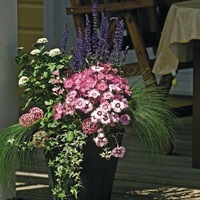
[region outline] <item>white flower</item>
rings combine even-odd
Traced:
[[[124,103],[118,100],[114,100],[111,102],[111,106],[114,111],[115,112],[120,113],[125,107]]]
[[[56,55],[60,55],[62,53],[60,49],[59,48],[55,48],[55,49],[50,50],[49,55],[51,57],[55,57]]]
[[[109,140],[105,137],[104,133],[99,133],[98,136],[93,139],[93,140],[98,147],[102,147],[106,145],[107,145],[108,141]]]
[[[15,49],[19,50],[23,50],[24,47],[18,47]]]
[[[27,85],[27,84],[29,80],[29,78],[25,76],[24,76],[20,77],[20,78],[18,82],[19,87],[21,88]]]
[[[35,49],[31,51],[30,54],[33,55],[39,54],[41,51],[39,49]]]
[[[103,70],[105,68],[103,67],[102,67],[97,64],[98,65],[92,65],[91,68],[93,71],[99,72]]]
[[[39,38],[37,41],[37,43],[43,44],[48,42],[47,38]]]

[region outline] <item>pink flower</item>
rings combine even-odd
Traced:
[[[109,117],[110,117],[111,122],[115,123],[119,122],[119,115],[117,113],[111,112]]]
[[[126,151],[125,147],[121,146],[119,147],[115,147],[112,151],[112,156],[122,158],[124,155]]]
[[[101,93],[97,90],[95,89],[91,89],[93,90],[88,91],[88,97],[97,98],[100,94]]]
[[[98,72],[97,77],[98,80],[100,81],[104,79],[105,77],[104,73],[102,72]]]
[[[126,98],[124,98],[124,96],[119,94],[115,94],[114,97],[114,99],[119,101],[123,103],[124,107],[124,108],[128,108],[128,102]]]
[[[91,113],[91,117],[93,117],[93,118],[98,120],[102,118],[104,114],[103,110],[100,108],[98,108]]]
[[[43,118],[44,113],[43,110],[37,107],[34,107],[30,109],[29,112],[30,113],[34,115],[34,120],[39,120],[37,119]]]
[[[128,125],[129,124],[131,119],[129,115],[128,114],[124,114],[120,116],[120,121],[122,125]]]
[[[96,132],[97,132],[98,128],[98,125],[96,123],[92,122],[90,118],[87,118],[83,120],[82,123],[82,129],[85,133],[90,135]]]
[[[93,65],[89,68],[92,68],[90,69],[96,72],[99,72],[103,70],[105,68],[101,66],[97,64],[98,65]]]
[[[72,107],[67,105],[66,104],[65,109],[63,112],[64,115],[73,115],[75,113],[75,109]]]
[[[66,88],[67,89],[72,88],[72,87],[74,83],[73,79],[71,78],[66,78],[64,81],[63,85],[65,89]]]
[[[60,75],[59,70],[56,70],[52,72],[53,75],[58,76]]]
[[[114,111],[115,112],[120,113],[125,107],[124,103],[118,100],[114,100],[111,102],[111,106]]]
[[[53,106],[53,111],[54,109],[55,113],[53,117],[55,120],[61,119],[64,109],[63,105],[62,105],[60,101],[58,104]]]
[[[108,101],[104,101],[106,102],[101,103],[99,107],[101,109],[105,112],[107,112],[111,110],[111,106],[109,102]]]
[[[68,92],[68,97],[72,97],[75,98],[77,94],[77,91],[76,90],[72,90]]]
[[[93,105],[89,100],[85,100],[85,107],[82,109],[81,110],[82,112],[87,113],[88,113],[93,110]]]
[[[110,123],[110,119],[108,113],[104,114],[100,119],[100,122],[105,125],[111,124]]]
[[[93,139],[94,143],[95,141],[96,146],[101,147],[102,147],[106,145],[107,145],[108,141],[109,140],[105,137],[104,133],[100,133],[97,135],[98,136]]]
[[[83,93],[84,93],[92,89],[93,89],[96,84],[97,81],[92,77],[86,76],[88,77],[85,77],[82,81],[79,86],[80,89],[79,90]]]
[[[31,126],[34,121],[35,121],[35,117],[34,114],[30,113],[26,113],[24,114],[19,118],[19,122],[22,127],[27,127]]]
[[[110,84],[109,87],[109,91],[110,91],[113,92],[111,91],[120,92],[121,90],[121,88],[114,84]]]
[[[103,93],[103,98],[105,99],[109,99],[113,98],[113,94],[109,91],[107,91]]]
[[[77,98],[75,104],[74,105],[76,109],[81,109],[85,108],[86,104],[84,98]]]
[[[96,84],[96,89],[100,91],[105,91],[108,87],[107,83],[105,81],[101,81]]]

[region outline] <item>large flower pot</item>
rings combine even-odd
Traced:
[[[113,184],[118,161],[118,158],[112,157],[108,160],[107,160],[99,155],[102,150],[99,146],[98,148],[89,136],[86,144],[83,149],[84,155],[84,156],[82,164],[83,169],[82,170],[81,175],[83,186],[78,195],[78,200],[110,200],[111,197]],[[49,168],[50,187],[54,188],[55,179],[54,170],[51,168]],[[67,200],[75,200],[75,197],[71,196],[67,198],[69,199]],[[118,139],[121,143],[123,134]],[[58,198],[54,197],[53,196],[53,200],[59,200]],[[66,188],[67,191],[70,188]]]

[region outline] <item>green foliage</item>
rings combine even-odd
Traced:
[[[12,178],[11,174],[18,170],[21,162],[28,164],[32,157],[34,150],[38,148],[43,148],[48,163],[48,167],[54,169],[55,177],[55,187],[52,191],[55,196],[62,200],[66,199],[69,195],[73,195],[77,199],[78,193],[82,186],[80,174],[82,169],[81,164],[83,160],[83,153],[82,149],[86,142],[86,137],[90,137],[81,131],[81,121],[85,116],[88,117],[89,113],[82,113],[78,111],[71,115],[63,115],[61,119],[57,120],[54,119],[55,114],[54,107],[59,102],[65,102],[67,90],[60,91],[62,95],[55,93],[53,89],[63,90],[63,80],[67,78],[66,71],[69,72],[71,55],[64,54],[57,49],[53,49],[53,53],[46,51],[44,43],[47,42],[47,38],[40,38],[45,42],[33,44],[34,49],[30,54],[24,53],[16,57],[16,61],[21,69],[19,75],[19,86],[24,89],[23,96],[27,101],[23,109],[26,110],[31,107],[39,107],[44,113],[41,119],[37,119],[30,127],[23,127],[19,124],[13,125],[3,130],[0,135],[0,184],[8,186]],[[131,115],[131,121],[134,132],[140,138],[142,143],[151,151],[160,151],[166,146],[173,135],[173,130],[170,123],[175,120],[175,116],[167,103],[165,94],[161,88],[150,85],[146,87],[141,83],[134,83],[130,81],[129,83],[132,89],[132,95],[127,99],[129,106],[128,108]],[[116,140],[117,135],[121,133],[120,123],[116,123],[115,127],[103,125],[106,137],[113,140]],[[111,148],[108,144],[102,151],[101,156],[109,160],[112,154]],[[55,85],[51,83],[57,81]]]
[[[15,171],[19,170],[20,165],[23,161],[23,163],[28,165],[31,160],[31,156],[33,155],[32,149],[28,148],[23,148],[23,146],[26,146],[26,143],[37,128],[37,123],[36,123],[31,126],[27,128],[23,128],[18,124],[12,125],[6,128],[1,131],[0,142],[0,185],[3,185],[9,190],[10,183],[14,180],[15,175]]]
[[[161,152],[166,150],[170,142],[174,136],[173,124],[180,122],[175,115],[173,111],[171,106],[167,100],[167,96],[166,91],[163,87],[153,85],[150,81],[145,87],[143,83],[139,83],[135,84],[136,83],[129,81],[132,88],[132,96],[129,102],[129,108],[131,115],[132,121],[131,119],[131,124],[133,132],[138,136],[141,141],[142,145],[146,146],[147,149],[151,152]]]

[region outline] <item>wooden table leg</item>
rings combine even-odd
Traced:
[[[194,58],[194,62],[193,81],[193,135],[192,154],[193,152],[192,159],[192,164],[194,168],[200,168],[200,41],[198,40],[194,40],[194,53],[193,51]]]

